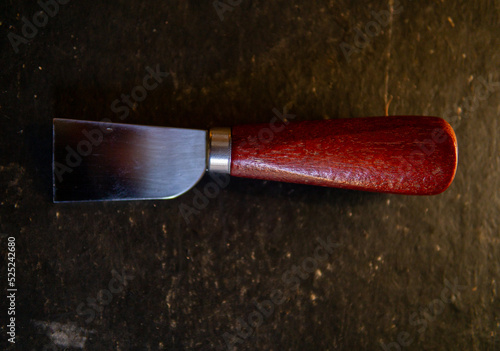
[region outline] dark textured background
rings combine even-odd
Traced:
[[[251,334],[234,345],[240,350],[378,350],[407,332],[412,340],[407,350],[500,350],[500,317],[499,150],[500,74],[500,1],[404,1],[398,2],[310,1],[243,1],[219,18],[211,1],[110,1],[106,3],[75,0],[60,6],[59,12],[16,55],[7,38],[9,32],[21,35],[22,17],[31,18],[41,7],[33,1],[3,1],[1,5],[0,174],[1,287],[6,287],[7,236],[17,237],[17,350],[79,349],[78,342],[86,350],[205,350],[226,348],[223,335],[236,335],[241,324],[271,292],[283,286],[282,275],[314,254],[316,236],[339,243],[332,256],[287,293],[288,299]],[[459,165],[455,181],[445,193],[430,197],[393,196],[241,179],[234,179],[187,224],[180,214],[180,204],[193,205],[194,191],[173,200],[161,201],[55,204],[51,203],[51,120],[55,117],[122,122],[110,108],[111,102],[142,83],[146,66],[159,66],[171,75],[132,110],[125,123],[196,128],[270,121],[273,107],[282,110],[284,106],[300,120],[359,117],[388,114],[441,115],[455,127],[459,145]],[[393,8],[393,20],[347,61],[339,45],[343,42],[354,46],[355,28],[363,29],[374,18],[372,13]],[[93,319],[77,309],[108,286],[114,270],[135,276]],[[428,307],[446,287],[446,279],[462,286],[449,303]],[[0,347],[5,348],[6,299],[2,298]],[[481,80],[491,81],[488,96],[481,95]],[[211,179],[205,179],[195,188],[201,191]],[[425,324],[410,323],[415,313]]]

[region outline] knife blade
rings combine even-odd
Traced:
[[[234,176],[378,192],[414,195],[431,195],[441,193],[451,184],[457,168],[458,150],[455,134],[450,125],[441,118],[420,116],[394,116],[293,122],[245,125],[228,128],[213,128],[208,131],[200,130],[63,119],[53,119],[53,202],[124,200],[171,199],[188,191],[200,180],[206,171],[229,174]]]

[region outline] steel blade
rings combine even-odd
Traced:
[[[113,123],[82,121],[66,119],[54,119],[53,130],[53,192],[54,202],[120,200],[165,199],[173,198],[189,190],[200,180],[206,169],[207,145],[207,132],[203,130],[143,126]]]

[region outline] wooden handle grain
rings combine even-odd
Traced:
[[[416,116],[399,116],[292,122],[281,125],[273,124],[244,125],[232,127],[231,175],[241,177],[379,192],[418,195],[429,195],[441,193],[451,184],[456,171],[458,155],[456,138],[453,130],[449,124],[441,118]]]

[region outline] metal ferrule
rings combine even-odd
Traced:
[[[210,172],[223,173],[230,174],[231,156],[231,128],[213,128],[209,130],[208,153],[208,171]]]

